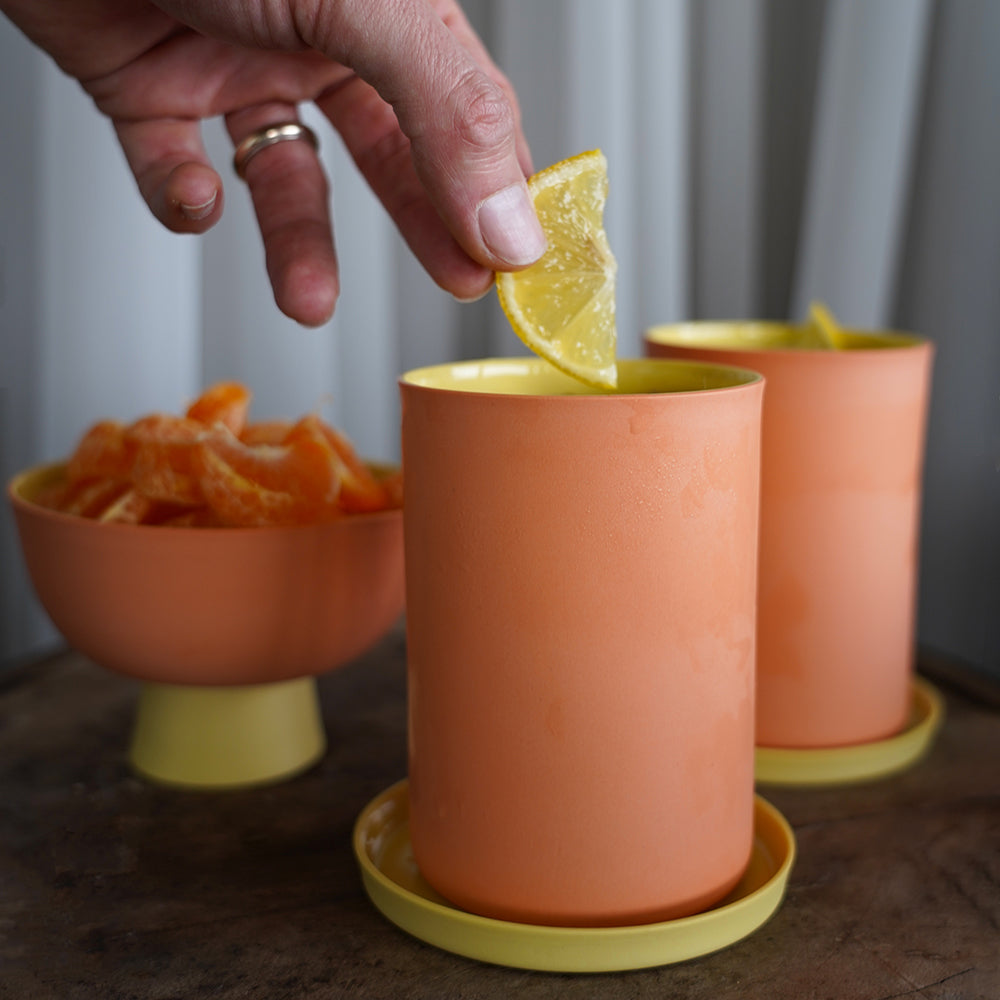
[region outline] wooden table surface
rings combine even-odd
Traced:
[[[131,774],[124,758],[138,687],[70,652],[0,675],[0,997],[30,1000],[153,1000],[327,998],[629,998],[851,1000],[1000,998],[1000,712],[981,698],[947,684],[947,718],[928,756],[898,777],[828,790],[760,789],[795,828],[799,852],[786,899],[774,917],[753,935],[716,954],[672,966],[616,974],[568,975],[519,971],[466,960],[417,941],[388,922],[367,900],[351,850],[351,829],[369,799],[405,775],[405,642],[398,628],[366,656],[318,682],[330,747],[323,761],[306,775],[268,788],[236,792],[180,792],[148,784]]]

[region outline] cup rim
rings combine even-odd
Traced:
[[[810,347],[781,344],[773,346],[763,342],[768,333],[784,332],[804,328],[807,324],[788,321],[748,319],[744,320],[696,320],[651,324],[643,330],[643,343],[674,348],[734,353],[767,355],[856,357],[872,351],[920,349],[932,344],[929,338],[909,331],[887,328],[842,327],[840,332],[847,337],[850,345],[847,349],[825,351]],[[746,343],[726,342],[720,336],[726,328],[740,331],[748,338]],[[721,332],[718,342],[712,342],[703,335],[714,328]],[[759,338],[758,343],[753,342],[755,336]]]
[[[713,377],[720,380],[717,384],[707,384],[671,389],[630,391],[592,387],[558,370],[547,361],[537,356],[512,356],[463,360],[413,368],[401,374],[397,380],[401,388],[481,397],[549,399],[570,402],[592,400],[607,397],[620,399],[659,397],[687,397],[709,393],[741,391],[764,382],[764,375],[749,368],[708,361],[666,358],[631,357],[618,359],[618,366],[639,374],[644,370],[704,371],[707,380]],[[519,375],[529,378],[542,376],[561,386],[561,391],[539,392],[500,391],[473,387],[473,383],[488,379]],[[450,384],[441,384],[437,379],[447,374]],[[463,381],[468,382],[469,388],[462,386]]]

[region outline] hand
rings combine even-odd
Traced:
[[[488,289],[494,271],[526,266],[542,254],[545,240],[528,198],[524,177],[532,170],[514,93],[453,0],[133,0],[0,0],[0,8],[83,87],[111,120],[143,197],[156,217],[173,232],[201,233],[218,221],[223,209],[223,183],[207,157],[200,131],[201,120],[222,115],[234,144],[261,128],[296,119],[296,105],[312,100],[338,131],[359,168],[432,278],[459,299],[476,298]],[[273,145],[251,159],[245,170],[266,252],[267,268],[279,309],[306,325],[319,325],[331,316],[340,290],[325,174],[310,144],[298,141]]]

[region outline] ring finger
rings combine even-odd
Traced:
[[[284,141],[261,149],[245,163],[244,177],[249,189],[265,249],[266,265],[278,307],[287,315],[308,326],[320,325],[332,316],[339,290],[339,279],[329,207],[329,188],[319,158],[308,141]],[[295,106],[276,102],[240,110],[226,115],[226,126],[235,147],[254,134],[270,127],[298,121]]]

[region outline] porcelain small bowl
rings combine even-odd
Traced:
[[[263,783],[299,772],[316,761],[325,748],[314,678],[351,661],[380,639],[399,618],[405,606],[401,510],[348,515],[326,523],[295,527],[227,528],[147,526],[103,523],[54,511],[32,501],[42,488],[65,474],[61,464],[31,468],[12,479],[8,489],[26,566],[40,602],[69,645],[107,669],[143,681],[130,760],[141,774],[171,784],[221,787]]]

